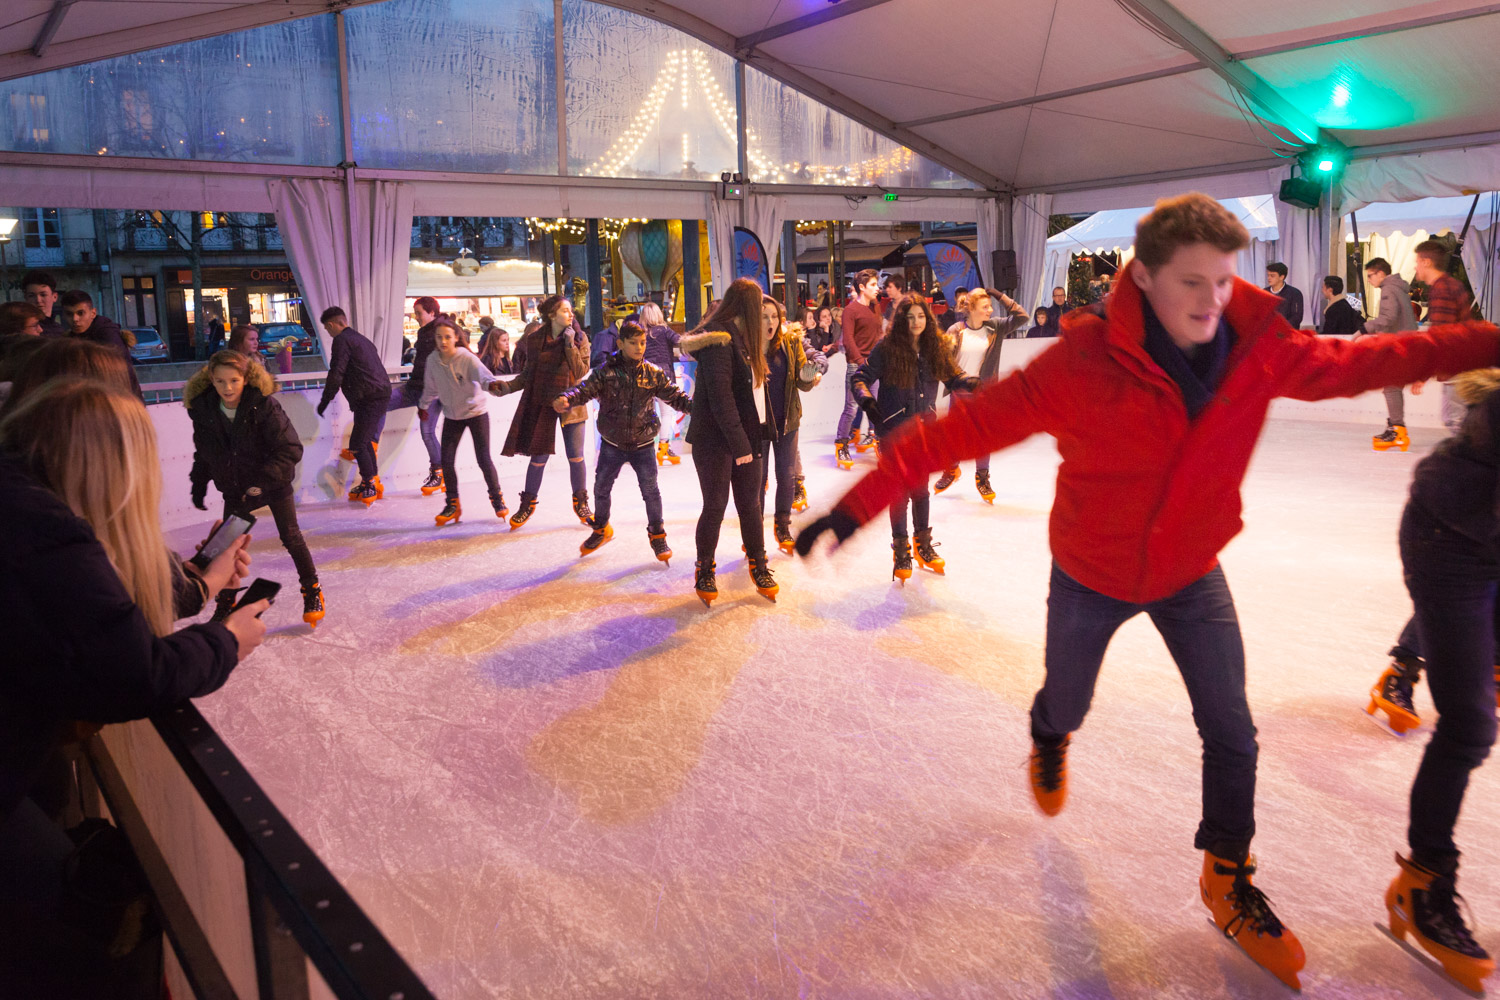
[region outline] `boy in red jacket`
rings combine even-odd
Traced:
[[[1103,305],[1066,316],[1059,341],[1022,370],[954,403],[946,418],[912,420],[883,445],[880,464],[798,539],[804,556],[826,530],[842,541],[932,474],[1045,431],[1056,437],[1061,459],[1049,533],[1054,560],[1050,586],[1044,684],[1032,707],[1031,785],[1040,811],[1056,816],[1066,798],[1066,755],[1071,734],[1084,721],[1107,644],[1120,625],[1142,611],[1150,615],[1184,677],[1203,744],[1203,812],[1194,845],[1205,853],[1199,891],[1217,926],[1278,978],[1296,988],[1304,951],[1251,880],[1257,743],[1244,688],[1244,652],[1233,602],[1216,556],[1241,528],[1239,487],[1272,399],[1280,395],[1306,400],[1343,396],[1496,363],[1500,331],[1487,324],[1451,325],[1420,334],[1363,338],[1358,345],[1292,329],[1277,311],[1280,299],[1236,278],[1236,253],[1248,245],[1248,232],[1218,201],[1196,193],[1162,201],[1138,224],[1135,255]]]

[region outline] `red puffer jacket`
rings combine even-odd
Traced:
[[[837,507],[862,525],[935,472],[1045,432],[1055,436],[1062,459],[1050,521],[1053,558],[1068,575],[1096,591],[1124,601],[1147,602],[1171,595],[1215,567],[1218,553],[1242,528],[1240,486],[1271,401],[1279,396],[1308,400],[1345,396],[1495,364],[1500,353],[1500,331],[1490,324],[1453,324],[1418,333],[1369,337],[1354,343],[1293,330],[1278,313],[1279,298],[1238,280],[1224,316],[1238,336],[1223,379],[1209,407],[1190,423],[1180,390],[1145,351],[1141,293],[1130,276],[1131,262],[1108,301],[1107,318],[1082,310],[1063,317],[1060,341],[1022,370],[954,403],[946,418],[913,420],[882,444],[880,465],[839,501]]]

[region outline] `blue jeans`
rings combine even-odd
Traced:
[[[419,421],[420,434],[429,457],[430,468],[435,470],[442,467],[442,455],[438,427],[442,411],[441,400],[434,399],[428,407],[429,418],[425,421]],[[386,411],[417,406],[420,400],[421,386],[414,386],[412,382],[408,381],[393,386]]]
[[[1256,732],[1245,696],[1244,650],[1233,601],[1220,566],[1170,596],[1144,604],[1121,601],[1096,592],[1068,576],[1054,563],[1051,573],[1045,659],[1046,677],[1031,710],[1032,735],[1039,743],[1059,739],[1079,728],[1088,710],[1105,650],[1112,636],[1125,621],[1144,611],[1162,636],[1184,680],[1202,742],[1202,816],[1194,846],[1229,860],[1243,860],[1254,833],[1254,800],[1257,754]]]
[[[769,484],[771,465],[775,465],[776,489],[773,507],[776,523],[789,525],[790,521],[795,490],[794,477],[797,473],[799,430],[768,443],[766,447],[774,452],[774,456],[769,456],[762,463],[762,508],[764,509],[764,494]]]
[[[594,518],[593,526],[599,530],[609,523],[611,508],[611,492],[614,483],[624,465],[628,464],[634,469],[645,506],[649,526],[659,528],[664,522],[662,499],[658,484],[658,469],[652,444],[631,450],[621,449],[601,438],[600,450],[596,467]]]
[[[846,374],[846,401],[837,427],[836,444],[847,444],[851,435],[851,431],[860,428],[865,413],[857,406],[853,377],[859,366],[849,362]]]
[[[584,422],[576,422],[561,427],[565,453],[568,459],[572,492],[576,497],[586,492],[586,472],[584,462]],[[550,455],[537,455],[531,457],[526,477],[524,491],[534,497],[538,494],[543,474]]]
[[[1421,508],[1409,502],[1402,517],[1399,539],[1405,582],[1415,607],[1415,618],[1431,694],[1439,716],[1433,737],[1428,744],[1411,791],[1408,838],[1414,861],[1437,870],[1449,870],[1459,856],[1452,834],[1472,771],[1485,761],[1496,738],[1494,614],[1500,567],[1494,549],[1452,532]]]

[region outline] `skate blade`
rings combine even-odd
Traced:
[[[1423,732],[1426,728],[1425,724],[1406,730],[1399,730],[1391,726],[1388,718],[1383,711],[1377,709],[1374,714],[1364,713],[1373,725],[1399,740],[1405,741],[1414,735]]]
[[[1393,934],[1386,924],[1376,920],[1374,927],[1388,939],[1400,947],[1415,959],[1444,980],[1469,996],[1482,998],[1487,995],[1484,990],[1471,987],[1449,974],[1441,963],[1417,946]]]
[[[1292,973],[1290,982],[1255,960],[1236,940],[1227,938],[1210,915],[1207,919],[1207,923],[1214,931],[1217,936],[1226,940],[1248,961],[1257,969],[1272,979],[1296,993],[1301,994],[1302,989],[1298,973]]]

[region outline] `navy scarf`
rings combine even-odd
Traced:
[[[1144,348],[1148,354],[1179,387],[1190,419],[1195,419],[1210,401],[1225,375],[1228,359],[1236,339],[1234,331],[1221,315],[1215,335],[1211,341],[1198,347],[1190,356],[1176,345],[1156,315],[1148,300],[1142,297],[1142,307],[1145,330]]]

